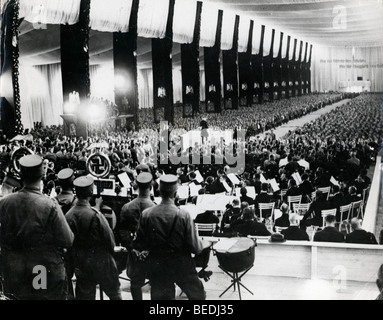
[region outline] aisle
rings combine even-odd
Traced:
[[[286,135],[290,131],[292,131],[304,126],[306,124],[316,120],[317,119],[323,115],[328,113],[332,111],[338,107],[346,104],[350,101],[352,101],[350,99],[346,99],[332,105],[327,106],[324,108],[316,111],[301,118],[293,120],[281,126],[274,130],[277,139],[279,139]],[[258,135],[263,138],[265,137],[266,133],[270,133],[270,131],[266,131],[268,132]]]

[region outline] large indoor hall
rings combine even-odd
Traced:
[[[0,0],[0,300],[126,300],[134,307],[134,301],[153,301],[151,305],[140,305],[142,314],[175,316],[172,309],[160,308],[158,301],[174,301],[174,307],[190,300],[197,305],[220,306],[221,315],[239,317],[240,301],[319,300],[383,300],[383,192],[382,188],[383,60],[383,5],[381,0],[109,0]]]

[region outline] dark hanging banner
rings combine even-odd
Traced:
[[[297,63],[297,71],[296,80],[298,83],[298,96],[302,96],[303,86],[303,68],[302,59],[303,43],[304,42],[300,41],[300,46],[299,55]]]
[[[312,55],[313,45],[310,45],[310,51],[308,63],[308,76],[307,74],[308,82],[308,94],[311,94],[311,67]]]
[[[278,56],[274,59],[273,72],[274,86],[273,84],[274,90],[274,95],[276,94],[275,98],[279,100],[282,99],[282,47],[284,35],[285,34],[281,33],[279,47]]]
[[[155,121],[158,122],[164,120],[170,123],[174,122],[173,84],[172,67],[173,30],[172,30],[175,0],[169,0],[169,8],[166,32],[166,35],[164,39],[152,39],[152,53],[153,73],[154,105]]]
[[[61,54],[61,59],[62,79],[64,99],[64,103],[69,102],[69,94],[75,92],[79,94],[81,104],[77,107],[76,112],[77,119],[76,122],[76,133],[77,137],[87,138],[87,116],[88,102],[90,94],[89,56],[89,33],[90,29],[89,24],[90,4],[90,0],[81,0],[81,3],[78,23],[71,25],[60,25]]]
[[[239,26],[240,18],[237,14],[235,21],[233,41],[233,45],[231,50],[223,50],[223,65],[224,87],[224,105],[225,109],[238,109],[238,46]]]
[[[255,21],[251,20],[250,25],[247,52],[238,53],[239,80],[239,92],[240,100],[239,104],[242,106],[251,107],[253,103],[254,81],[252,75],[252,65],[251,61],[252,57],[253,37],[254,22]]]
[[[133,115],[135,127],[138,125],[138,88],[137,79],[138,75],[137,66],[137,39],[138,35],[137,30],[137,23],[139,0],[133,0],[130,21],[129,31],[125,33],[117,32],[113,33],[113,49],[114,65],[115,87],[115,102],[119,109],[121,115]]]
[[[223,11],[219,9],[216,37],[215,45],[212,47],[208,47],[204,48],[205,75],[206,91],[206,113],[221,113],[221,72],[220,68],[221,36],[223,15]]]
[[[297,39],[294,39],[294,48],[293,57],[291,61],[289,63],[289,69],[290,67],[289,74],[289,83],[290,97],[295,97],[297,96],[296,89],[297,91],[296,80],[296,56]]]
[[[253,99],[253,103],[263,104],[264,88],[264,80],[263,57],[263,48],[264,44],[265,26],[262,26],[261,38],[260,41],[261,41],[259,54],[255,55],[252,55],[252,68],[254,83]],[[258,41],[258,38],[253,40]]]
[[[273,101],[274,83],[273,73],[274,61],[274,56],[273,58],[274,51],[274,47],[275,31],[273,28],[272,35],[272,39],[271,43],[270,54],[267,56],[263,58],[264,80],[264,99],[266,100]]]
[[[0,94],[0,106],[1,128],[4,134],[9,138],[13,138],[15,135],[23,133],[23,127],[21,121],[19,86],[19,73],[18,69],[19,65],[19,49],[18,42],[19,38],[18,34],[19,22],[19,2],[12,0],[5,5],[1,30],[1,50],[0,54],[1,60],[1,68],[0,73],[2,81],[2,86]]]
[[[289,76],[290,70],[290,62],[289,60],[290,50],[291,36],[288,36],[287,44],[286,55],[284,59],[282,59],[282,97],[286,98],[290,98],[290,92],[289,94],[290,88],[290,84],[289,86],[290,78],[290,74]]]
[[[303,94],[306,95],[308,94],[308,77],[307,79],[308,73],[308,65],[307,61],[308,51],[308,44],[306,41],[305,48],[305,53],[302,64],[302,69],[303,75],[302,73],[303,80],[302,78],[303,84]]]
[[[199,58],[200,52],[199,47],[201,22],[202,2],[197,2],[197,10],[193,42],[190,44],[181,44],[181,49],[182,82],[183,90],[183,117],[194,117],[195,114],[200,112],[200,67]]]

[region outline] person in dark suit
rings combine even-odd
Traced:
[[[326,217],[326,228],[323,230],[315,234],[314,239],[315,242],[330,242],[343,243],[345,240],[344,235],[336,229],[335,224],[336,226],[336,217],[332,215],[330,215]]]
[[[250,206],[254,204],[255,200],[247,196],[247,189],[245,188],[241,188],[240,193],[241,191],[241,199],[240,197],[241,203],[246,202],[250,205]]]
[[[309,209],[305,215],[301,223],[301,229],[305,231],[308,226],[316,226],[321,227],[323,223],[322,212],[322,210],[329,210],[331,206],[329,202],[328,200],[327,202],[327,194],[321,193],[323,192],[318,191],[317,193],[316,200],[311,204]]]
[[[340,187],[338,186],[333,186],[333,194],[330,198],[329,200],[331,208],[335,209],[336,207],[337,211],[337,221],[340,221],[345,219],[348,217],[340,217],[340,207],[343,206],[344,202],[344,197],[342,193],[340,191]]]
[[[281,231],[287,241],[309,241],[309,237],[307,233],[299,228],[299,215],[295,214],[291,214],[289,219],[290,223],[290,225],[288,229]]]
[[[301,189],[297,187],[297,184],[295,180],[290,178],[288,186],[289,187],[287,193],[286,192],[286,197],[293,196],[298,196],[302,195]]]
[[[348,194],[344,197],[344,201],[343,205],[348,205],[352,203],[357,202],[363,199],[357,195],[357,191],[356,187],[352,186],[348,188]]]
[[[310,183],[308,174],[303,174],[302,177],[302,183],[299,187],[299,189],[302,195],[302,203],[306,203],[310,202],[309,196],[310,198],[312,194],[315,191],[313,186],[311,182]]]
[[[346,236],[346,243],[358,244],[377,245],[378,243],[376,239],[375,235],[362,229],[360,220],[356,218],[353,218],[351,222],[351,227],[353,231],[353,232],[347,235]]]
[[[260,203],[268,203],[272,202],[272,196],[268,194],[269,185],[267,183],[263,183],[262,185],[262,189],[260,194],[256,197],[256,205],[258,205]]]
[[[227,209],[224,214],[222,218],[221,225],[221,231],[225,233],[226,232],[227,233],[232,232],[231,224],[234,220],[233,221],[233,217],[237,217],[241,212],[241,210],[239,202],[236,198],[231,206],[231,204],[227,205]]]
[[[270,236],[271,234],[267,229],[265,225],[256,221],[254,211],[248,208],[246,208],[243,212],[242,217],[233,223],[232,226],[233,230],[239,234],[241,236],[246,237],[250,235],[253,236]]]
[[[198,215],[197,216],[194,221],[195,223],[202,224],[216,224],[216,230],[218,229],[219,219],[214,213],[214,211],[205,211],[205,212]],[[210,236],[213,234],[210,232],[200,232],[200,236]]]
[[[289,213],[290,212],[289,207],[287,204],[283,204],[280,209],[282,213],[282,215],[280,218],[276,219],[274,227],[274,232],[276,231],[275,227],[286,228],[287,228],[290,226]]]

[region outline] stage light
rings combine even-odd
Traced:
[[[106,117],[105,111],[105,107],[95,104],[91,104],[88,108],[87,112],[88,118],[91,121],[95,122],[105,120],[105,115]]]
[[[116,88],[122,89],[123,88],[127,85],[127,82],[125,77],[121,75],[116,75],[115,78],[115,84]]]
[[[76,105],[76,104],[70,102],[66,102],[64,106],[64,110],[65,114],[73,114],[75,113]]]

